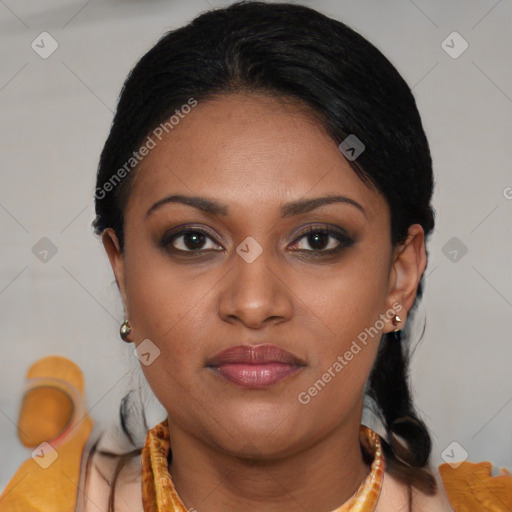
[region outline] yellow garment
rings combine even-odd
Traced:
[[[502,469],[502,476],[491,477],[491,462],[483,462],[476,464],[469,462],[463,462],[455,468],[448,464],[439,465],[439,470],[445,490],[451,505],[455,512],[512,512],[512,477],[508,471]],[[168,470],[168,454],[170,449],[169,432],[167,419],[149,431],[142,454],[142,491],[144,512],[189,512],[178,496]],[[371,472],[351,499],[333,512],[371,512],[375,508],[381,487],[385,464],[378,435],[370,429],[361,424],[360,440],[374,457]]]
[[[0,512],[75,512],[80,476],[82,454],[92,428],[92,422],[85,411],[83,377],[81,371],[73,362],[58,356],[50,356],[35,363],[27,372],[27,383],[18,423],[18,436],[25,446],[33,448],[33,456],[23,463],[10,481],[0,497]],[[439,471],[448,499],[455,512],[512,512],[512,477],[508,471],[502,469],[502,476],[491,477],[491,462],[478,463],[464,462],[456,467],[448,464],[439,465]],[[142,497],[144,512],[188,512],[178,495],[169,474],[167,458],[170,448],[168,424],[166,420],[148,431],[145,447],[142,452]],[[379,435],[361,424],[360,442],[374,458],[371,471],[353,497],[333,512],[370,512],[374,510],[381,489],[385,467]]]
[[[27,372],[27,383],[18,421],[18,435],[25,446],[33,448],[32,457],[23,463],[8,484],[0,497],[0,512],[74,512],[77,500],[81,458],[84,447],[92,429],[92,422],[85,410],[83,391],[83,377],[79,368],[70,360],[57,356],[49,356],[38,361]]]
[[[490,462],[473,463],[466,461],[456,467],[446,463],[439,466],[439,470],[451,505],[456,512],[512,512],[512,477],[508,471],[503,469],[500,476],[492,477],[491,472],[492,466]]]
[[[175,489],[168,468],[168,457],[170,445],[168,422],[164,420],[148,432],[145,446],[142,452],[142,492],[144,512],[185,512],[189,511],[182,502]],[[379,436],[366,426],[360,425],[360,441],[373,458],[370,473],[362,483],[352,498],[332,512],[372,512],[376,505],[382,484],[385,467]]]

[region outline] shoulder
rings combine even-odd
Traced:
[[[512,510],[512,477],[507,470],[502,469],[499,476],[492,476],[493,465],[488,461],[476,463],[465,461],[461,463],[453,464],[445,463],[439,466],[439,472],[448,496],[454,508],[455,512],[474,509],[485,510]]]
[[[379,500],[375,512],[386,512],[390,510],[399,510],[405,512],[409,511],[409,490],[408,486],[390,473],[385,472]],[[437,486],[435,495],[430,495],[413,486],[410,491],[412,502],[411,510],[414,512],[455,512],[451,505],[443,485],[441,477],[436,471],[432,471],[436,480]]]
[[[461,463],[452,465],[445,463],[436,468],[431,468],[437,484],[437,492],[433,495],[429,495],[414,487],[412,489],[412,512],[465,512],[475,510],[512,510],[512,476],[504,469],[499,476],[491,476],[492,463],[488,462],[473,463],[466,461]],[[409,510],[409,495],[408,486],[389,473],[385,473],[379,501],[375,512],[385,512],[389,510]]]
[[[87,458],[87,466],[83,472],[84,478],[81,487],[85,491],[81,494],[82,500],[77,505],[76,512],[96,512],[100,510],[109,510],[109,503],[112,495],[114,499],[116,512],[143,512],[141,476],[142,470],[140,454],[131,456],[123,457],[119,455],[103,453],[93,449]]]

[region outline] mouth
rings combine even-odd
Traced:
[[[258,345],[241,345],[232,347],[217,354],[207,362],[206,366],[220,377],[240,386],[256,389],[269,387],[299,372],[307,364],[302,359],[276,345],[266,343]]]

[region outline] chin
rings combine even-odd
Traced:
[[[226,413],[223,417],[223,424],[228,432],[226,436],[228,446],[224,447],[229,451],[235,450],[241,456],[255,458],[263,458],[283,456],[300,443],[302,439],[310,437],[307,432],[301,433],[300,418],[293,414],[289,414],[285,409],[277,407],[273,411],[269,411],[268,403],[266,409],[262,414],[258,414],[257,408],[252,408],[251,411],[237,412],[232,415]]]
[[[252,435],[236,437],[229,445],[224,447],[227,452],[242,459],[265,460],[284,458],[300,450],[298,441],[295,440],[296,432],[283,432],[283,435],[277,436],[271,439],[264,436],[259,437]]]

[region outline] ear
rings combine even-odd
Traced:
[[[115,232],[112,228],[106,228],[102,234],[102,241],[114,273],[115,279],[123,301],[126,317],[128,318],[126,290],[125,283],[125,274],[124,255],[121,250],[118,238]]]
[[[417,289],[423,273],[427,264],[424,233],[422,226],[418,224],[409,226],[408,235],[404,243],[396,247],[393,252],[390,274],[388,293],[388,308],[400,311],[399,315],[401,320],[399,329],[404,327],[407,315],[413,304],[417,293]],[[389,321],[389,326],[385,332],[389,332],[397,328]],[[401,305],[402,309],[398,309],[397,304]]]

